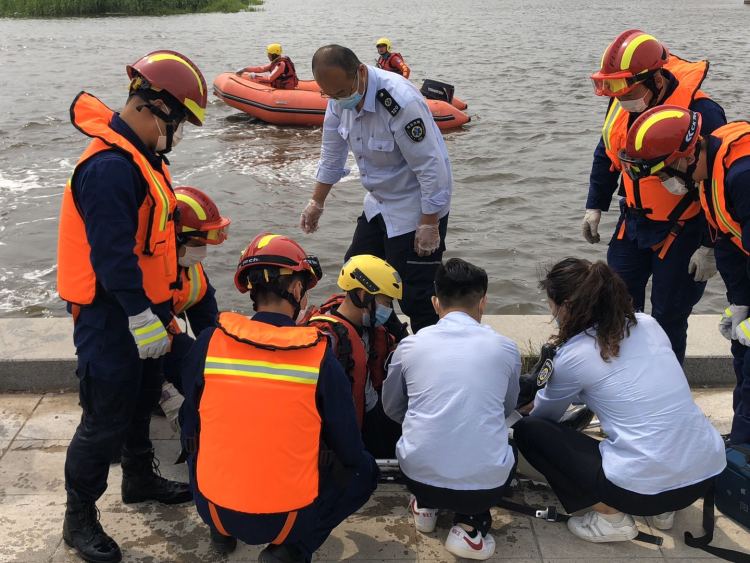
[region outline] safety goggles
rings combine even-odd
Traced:
[[[640,83],[648,79],[654,73],[650,71],[646,71],[637,75],[617,78],[610,78],[598,77],[596,74],[591,76],[595,94],[599,96],[616,97],[622,96],[630,92]]]
[[[312,255],[308,255],[304,260],[305,264],[309,266],[311,272],[315,277],[318,281],[322,278],[323,274],[322,268],[318,258]]]
[[[657,176],[666,178],[670,175],[665,171],[666,156],[651,160],[647,160],[639,158],[632,158],[627,155],[623,149],[618,153],[618,157],[625,171],[632,180],[639,180],[651,176]]]
[[[229,228],[230,225],[226,225],[219,228],[206,231],[191,231],[185,232],[184,229],[180,236],[187,238],[200,238],[204,240],[206,244],[210,244],[217,245],[222,243],[228,238]]]

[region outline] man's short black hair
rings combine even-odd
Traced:
[[[319,48],[315,53],[312,59],[312,69],[314,74],[316,67],[322,66],[328,66],[341,68],[345,72],[347,76],[354,77],[358,69],[362,63],[351,49],[337,44],[331,44]]]
[[[485,270],[459,258],[452,258],[439,266],[435,278],[435,286],[436,294],[443,307],[460,307],[469,309],[475,307],[486,294],[488,287],[488,277]]]

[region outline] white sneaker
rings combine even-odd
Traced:
[[[649,524],[656,528],[660,530],[671,530],[674,524],[675,511],[667,512],[658,515],[647,517]]]
[[[477,531],[474,538],[460,526],[454,525],[449,532],[445,542],[445,546],[448,551],[458,557],[479,560],[486,560],[493,556],[496,546],[495,540],[492,535],[488,534],[483,537]]]
[[[438,509],[432,509],[418,508],[416,498],[412,495],[409,505],[409,509],[413,516],[416,529],[421,532],[426,533],[430,533],[434,531],[436,527],[438,514]]]
[[[612,523],[595,511],[592,510],[584,515],[576,517],[572,517],[567,521],[567,525],[570,531],[576,536],[587,541],[597,543],[632,540],[639,534],[634,520],[631,515],[623,514],[623,520],[618,523]]]

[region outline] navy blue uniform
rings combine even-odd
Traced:
[[[138,219],[138,210],[146,195],[147,188],[135,167],[126,156],[113,150],[98,153],[80,166],[74,177],[72,188],[78,208],[83,217],[88,241],[91,248],[91,261],[97,280],[96,298],[92,304],[81,307],[74,326],[74,342],[78,359],[77,370],[82,418],[68,449],[65,467],[66,490],[76,493],[82,501],[96,501],[106,489],[110,459],[123,447],[132,457],[152,449],[149,433],[150,414],[161,393],[161,360],[140,360],[134,340],[128,328],[128,318],[150,308],[167,324],[171,316],[171,303],[152,304],[143,290],[142,275],[134,250]],[[116,113],[110,124],[113,130],[125,137],[159,170],[163,159],[147,148],[125,122]]]
[[[669,221],[654,221],[637,214],[626,213],[624,197],[620,201],[620,217],[613,237],[610,241],[607,256],[608,263],[625,281],[636,309],[643,312],[645,305],[645,291],[648,280],[652,278],[651,301],[652,308],[651,315],[658,321],[669,337],[674,352],[681,364],[684,360],[687,331],[687,320],[694,306],[700,299],[705,289],[706,282],[696,282],[688,270],[689,259],[702,243],[711,246],[702,214],[693,219],[686,221],[684,227],[662,260],[651,247],[665,240],[672,225]],[[612,162],[605,152],[603,138],[595,149],[586,208],[591,209],[609,210],[612,197],[620,184],[620,171],[611,171]],[[702,115],[701,134],[705,136],[726,123],[725,111],[715,102],[706,98],[693,101],[688,108]],[[668,71],[663,70],[670,83],[665,98],[670,95],[678,83]],[[625,236],[618,240],[616,235],[625,221]],[[640,114],[630,114],[628,124],[629,128]]]
[[[748,256],[743,252],[727,237],[720,237],[715,243],[715,253],[718,270],[727,288],[726,296],[729,303],[737,305],[750,306],[750,278]],[[733,364],[737,382],[733,394],[733,403],[734,415],[730,439],[733,444],[750,444],[750,348],[743,346],[738,340],[732,340],[731,345]],[[750,156],[737,159],[731,166],[725,177],[725,197],[734,217],[741,225],[743,246],[750,247]],[[713,137],[708,137],[708,170],[713,170],[714,157],[721,144],[719,140]]]
[[[330,349],[323,360],[316,390],[316,400],[322,423],[321,452],[329,448],[333,454],[332,459],[324,462],[326,455],[321,456],[319,495],[311,505],[298,511],[295,522],[284,543],[295,546],[310,560],[313,554],[323,543],[333,529],[367,501],[376,487],[378,470],[374,459],[365,450],[357,425],[349,380]],[[198,409],[204,382],[203,375],[208,348],[214,329],[208,329],[201,333],[183,364],[183,386],[185,397],[181,413],[183,447],[188,451],[192,450],[198,427]],[[269,543],[277,537],[285,524],[288,513],[264,514],[249,514],[217,507],[219,519],[228,533],[246,543],[253,545]],[[206,523],[213,527],[207,500],[198,489],[195,476],[196,454],[193,450],[188,457],[191,485],[198,512]],[[295,326],[292,319],[282,314],[264,312],[253,315],[253,320],[276,326]]]

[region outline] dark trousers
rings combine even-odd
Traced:
[[[314,552],[322,545],[333,529],[366,503],[377,486],[378,469],[374,459],[368,455],[364,455],[358,468],[351,470],[331,466],[321,471],[320,480],[319,495],[312,505],[297,511],[293,526],[282,543],[297,548],[310,561]],[[287,520],[289,513],[266,514],[249,514],[223,508],[216,506],[216,512],[221,524],[227,533],[248,544],[255,545],[270,543],[277,538]],[[197,489],[194,468],[194,455],[189,460],[193,493],[198,513],[207,525],[217,529],[210,513],[209,502]]]
[[[574,512],[594,505],[600,502],[630,515],[650,516],[685,508],[704,495],[712,479],[696,484],[651,495],[641,494],[619,487],[607,479],[602,468],[602,460],[598,441],[575,430],[545,419],[529,416],[514,424],[514,438],[519,451],[524,455],[531,465],[543,474],[567,511]]]
[[[384,412],[381,399],[379,399],[375,407],[365,413],[363,423],[362,432],[362,436],[365,448],[369,452],[377,459],[396,459],[395,448],[397,443],[402,434],[402,430],[401,425],[389,418]]]
[[[432,486],[414,480],[403,474],[408,489],[416,497],[418,508],[438,508],[454,511],[454,524],[466,524],[478,530],[483,536],[487,534],[491,527],[492,523],[490,508],[497,505],[502,499],[505,494],[507,486],[513,477],[515,471],[511,471],[509,478],[502,486],[493,489],[477,490],[456,490]]]
[[[750,348],[744,346],[736,340],[731,341],[731,350],[733,357],[733,365],[736,377],[736,385],[733,392],[733,406],[734,414],[730,436],[730,443],[737,445],[750,443]]]
[[[74,336],[78,357],[79,398],[82,409],[81,420],[68,448],[65,466],[65,489],[85,501],[96,501],[106,490],[110,460],[121,448],[133,457],[153,449],[149,434],[151,411],[159,400],[162,381],[160,360],[140,360],[134,340],[127,327],[127,318],[122,310],[110,309],[97,310],[94,306],[80,315],[75,325]]]
[[[345,261],[353,256],[363,254],[372,254],[385,260],[393,266],[402,278],[404,289],[400,305],[403,312],[410,318],[411,329],[414,334],[422,327],[435,324],[439,318],[432,307],[431,298],[434,293],[434,280],[437,269],[441,263],[444,250],[448,219],[447,215],[440,220],[439,229],[441,240],[440,246],[436,252],[429,256],[419,257],[414,250],[415,232],[388,238],[384,221],[380,213],[368,222],[364,213],[357,219],[357,224],[351,244],[345,255]]]
[[[643,311],[645,304],[645,291],[648,280],[652,279],[651,298],[651,314],[659,323],[669,338],[674,352],[680,363],[684,362],[687,335],[688,319],[693,307],[700,299],[705,289],[706,282],[696,282],[688,270],[689,261],[692,255],[700,245],[702,221],[692,220],[685,223],[684,228],[676,238],[663,259],[658,258],[659,250],[638,247],[637,242],[629,239],[627,234],[619,241],[615,235],[610,242],[607,254],[607,263],[625,282],[636,310]],[[615,234],[618,230],[625,216],[621,216]]]

